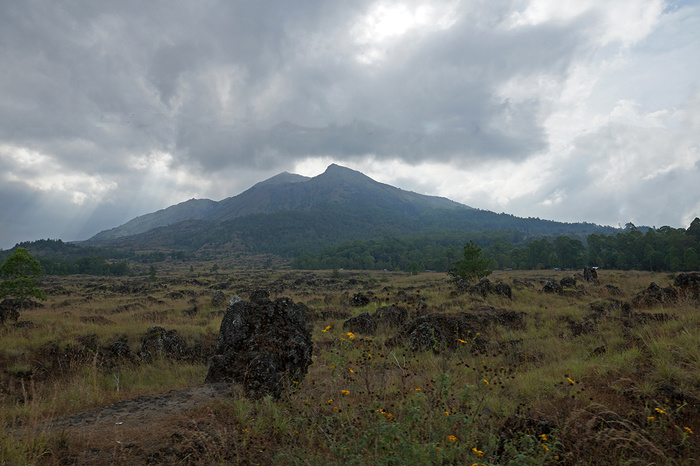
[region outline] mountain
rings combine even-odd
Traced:
[[[586,223],[565,223],[529,218],[523,218],[476,209],[441,197],[423,195],[380,183],[357,171],[332,164],[320,175],[310,178],[285,172],[255,185],[241,194],[219,201],[193,199],[156,212],[138,217],[116,228],[99,233],[85,243],[89,245],[121,248],[198,250],[227,245],[243,251],[281,254],[291,256],[340,242],[412,235],[447,235],[453,238],[463,238],[465,233],[492,231],[518,231],[522,237],[566,235],[582,236],[592,233],[611,232],[615,229]]]
[[[205,220],[217,223],[253,214],[287,211],[307,211],[335,205],[351,205],[355,208],[377,208],[398,211],[406,215],[417,215],[428,210],[437,208],[450,209],[469,208],[444,198],[423,195],[399,189],[373,180],[359,172],[332,163],[324,173],[313,178],[285,172],[257,184],[240,194],[217,202],[206,199],[194,199],[148,214],[137,217],[118,227],[100,232],[87,241],[99,242],[138,234],[186,220]]]
[[[143,233],[156,228],[165,226],[187,220],[194,220],[203,219],[210,215],[215,209],[217,202],[206,199],[191,199],[189,200],[156,212],[137,217],[118,227],[103,231],[92,237],[89,241],[98,242]]]

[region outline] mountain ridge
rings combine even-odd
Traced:
[[[517,242],[533,237],[568,235],[583,239],[590,233],[613,233],[616,229],[583,222],[571,223],[520,217],[473,208],[442,197],[423,195],[378,182],[358,171],[332,164],[321,174],[310,178],[285,172],[258,183],[238,195],[218,201],[193,199],[131,220],[119,227],[99,233],[82,244],[90,246],[110,247],[127,250],[181,250],[196,251],[231,250],[261,254],[274,254],[291,257],[345,241],[368,241],[390,237],[424,236],[449,238],[452,243],[459,244],[466,236],[486,232],[505,232]]]
[[[359,206],[401,210],[404,214],[414,216],[431,209],[439,208],[446,209],[471,208],[442,197],[423,195],[378,182],[360,172],[332,163],[321,175],[310,177],[284,172],[258,183],[239,194],[219,201],[204,199],[193,199],[147,214],[141,215],[117,227],[100,232],[86,241],[99,242],[139,234],[186,220],[204,220],[217,223],[248,215],[288,211],[306,211],[338,204],[352,204]]]

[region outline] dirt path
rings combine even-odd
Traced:
[[[215,398],[221,398],[227,395],[230,389],[230,384],[209,384],[172,390],[163,394],[144,396],[118,402],[93,410],[59,418],[49,422],[47,427],[73,429],[96,428],[114,425],[134,427],[145,424],[151,424],[159,418],[170,416],[192,409]]]

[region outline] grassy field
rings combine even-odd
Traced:
[[[579,274],[565,271],[495,272],[488,279],[512,286],[513,298],[462,292],[443,274],[408,275],[389,272],[313,272],[261,269],[208,270],[202,267],[189,270],[160,268],[157,278],[44,277],[44,287],[49,297],[43,307],[24,311],[17,324],[6,323],[0,330],[0,464],[140,464],[144,463],[233,464],[698,464],[700,460],[700,303],[682,296],[677,302],[626,306],[653,281],[664,288],[673,283],[673,276],[643,272],[599,271],[599,283],[587,283],[578,275],[576,285],[554,295],[541,292],[544,282]],[[246,399],[234,384],[229,397],[217,397],[191,408],[145,416],[140,422],[85,425],[56,424],[55,420],[137,397],[143,407],[149,396],[203,384],[225,306],[211,303],[215,289],[247,299],[251,290],[266,288],[273,299],[285,296],[309,306],[315,358],[305,379],[281,399]],[[400,328],[381,327],[375,335],[350,334],[342,324],[349,317],[389,304],[406,307],[410,318],[435,313],[449,314],[506,310],[522,313],[522,325],[487,322],[474,336],[454,342],[437,342],[431,351],[412,351],[408,345],[386,346]],[[180,345],[175,352],[159,352],[149,345],[148,334],[154,326],[176,331]],[[351,307],[350,298],[359,291],[371,297],[369,306]]]

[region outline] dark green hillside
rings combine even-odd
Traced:
[[[197,219],[203,219],[209,216],[214,210],[217,204],[216,202],[206,199],[192,199],[185,202],[148,214],[137,217],[126,223],[118,227],[108,230],[103,231],[94,236],[91,240],[96,241],[101,241],[143,233],[152,229],[177,223],[184,220]]]
[[[221,222],[189,220],[165,227],[158,228],[145,233],[115,239],[101,243],[107,246],[119,248],[132,248],[137,250],[178,249],[193,251],[203,248],[228,246],[240,251],[255,253],[271,253],[293,258],[302,253],[319,251],[325,247],[338,245],[347,241],[380,239],[386,237],[409,237],[418,235],[439,238],[449,246],[459,246],[466,237],[505,238],[510,242],[521,243],[532,237],[567,235],[584,239],[589,233],[613,233],[613,228],[605,228],[590,224],[569,224],[532,219],[523,219],[508,215],[473,209],[437,209],[411,215],[402,214],[391,208],[333,204],[315,210],[287,211],[252,214]],[[485,232],[492,232],[486,235],[480,235]]]
[[[443,246],[456,247],[467,238],[486,232],[501,232],[488,234],[483,238],[508,237],[520,245],[533,238],[566,235],[582,241],[590,234],[612,234],[619,230],[587,223],[566,223],[530,218],[523,218],[476,209],[441,197],[422,195],[377,182],[360,172],[333,164],[324,173],[312,178],[283,173],[255,185],[241,194],[219,201],[193,200],[150,214],[139,217],[117,228],[100,233],[83,244],[95,246],[104,246],[135,251],[157,251],[177,250],[189,252],[223,250],[261,254],[276,254],[293,259],[304,253],[317,253],[326,247],[336,247],[344,242],[376,240],[387,237],[403,238],[421,236],[449,237],[449,241]],[[415,262],[427,264],[433,262],[427,259]],[[404,263],[396,259],[392,263]]]
[[[0,263],[4,262],[17,248],[24,248],[41,263],[43,274],[54,275],[88,274],[93,275],[114,275],[119,276],[129,274],[129,269],[124,259],[134,259],[134,252],[112,248],[90,247],[84,247],[74,244],[66,243],[59,239],[44,239],[31,242],[24,242],[16,244],[11,250],[0,251]]]

